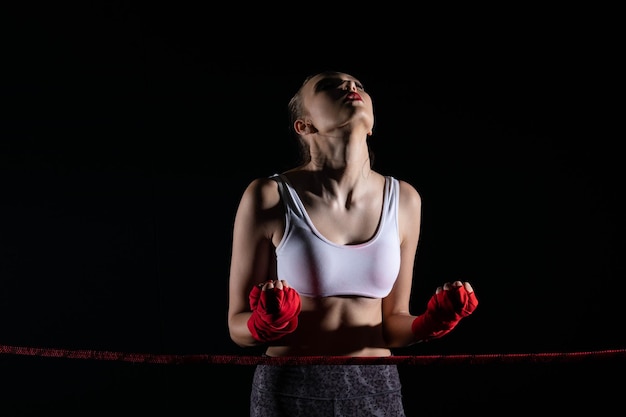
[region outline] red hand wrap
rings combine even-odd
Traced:
[[[426,312],[415,318],[412,324],[412,331],[418,340],[427,340],[441,337],[448,333],[458,324],[461,319],[470,315],[476,309],[478,302],[474,292],[468,293],[464,286],[450,288],[432,296],[428,303]]]
[[[297,291],[290,287],[279,289],[275,287],[264,291],[260,287],[255,286],[250,293],[249,298],[250,306],[252,314],[247,323],[248,328],[255,339],[260,342],[274,341],[292,332],[297,328],[298,322],[298,315],[301,309],[301,302],[300,297]]]

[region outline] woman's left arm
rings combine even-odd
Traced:
[[[425,311],[417,316],[410,314],[409,309],[414,270],[414,262],[419,239],[421,215],[421,199],[415,188],[401,181],[399,211],[399,224],[401,244],[401,264],[399,274],[392,290],[382,301],[383,325],[383,334],[389,348],[409,346],[416,343],[441,337],[451,332],[462,319],[472,314],[478,305],[478,300],[471,285],[467,282],[458,281],[448,282],[437,288],[425,307]]]
[[[399,273],[395,283],[389,295],[383,299],[382,305],[383,313],[383,329],[385,340],[390,348],[407,346],[418,342],[411,330],[412,324],[416,316],[410,314],[410,300],[412,288],[414,271],[414,265],[420,234],[422,204],[421,197],[415,188],[405,181],[400,181],[398,216],[400,239],[401,261]]]

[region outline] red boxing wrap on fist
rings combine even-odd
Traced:
[[[298,314],[300,313],[301,303],[300,297],[297,291],[290,287],[285,287],[281,289],[275,288],[269,288],[264,291],[258,286],[255,286],[250,293],[249,298],[250,306],[252,314],[247,323],[248,328],[255,339],[260,342],[267,342],[276,340],[292,332],[297,328],[298,322]]]
[[[476,309],[478,302],[474,292],[468,292],[463,285],[457,287],[453,287],[433,295],[429,301],[425,313],[415,318],[412,324],[412,331],[418,340],[426,340],[439,338],[450,332],[459,322],[463,318],[469,316]]]

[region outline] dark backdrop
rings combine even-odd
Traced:
[[[293,167],[298,157],[295,141],[288,133],[286,104],[305,76],[322,69],[346,70],[360,78],[373,97],[377,119],[372,142],[378,171],[410,181],[423,197],[423,232],[417,257],[412,308],[418,314],[437,284],[454,279],[471,280],[480,300],[480,309],[444,340],[399,350],[397,354],[568,352],[624,348],[622,280],[624,276],[623,167],[621,150],[623,113],[621,80],[610,21],[583,14],[558,21],[553,15],[512,21],[510,14],[470,24],[462,16],[428,15],[362,13],[335,8],[274,15],[271,10],[228,16],[207,6],[91,2],[82,5],[40,6],[4,13],[10,24],[4,37],[0,161],[0,345],[158,353],[252,354],[229,341],[226,323],[227,289],[232,223],[238,200],[248,181]],[[8,376],[37,379],[41,368],[12,357],[3,357]],[[237,387],[245,400],[249,373]],[[80,365],[61,363],[60,374]],[[129,397],[121,387],[113,397]]]

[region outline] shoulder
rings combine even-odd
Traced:
[[[401,238],[402,242],[405,247],[414,247],[417,243],[419,237],[421,225],[421,215],[422,207],[421,196],[415,187],[409,183],[403,180],[398,180],[399,186],[398,219],[399,225],[401,232]]]
[[[399,202],[400,206],[409,210],[421,210],[421,196],[415,187],[411,184],[404,180],[397,179],[399,187]]]
[[[251,181],[247,186],[242,196],[241,203],[263,210],[276,205],[279,202],[280,198],[277,181],[269,177],[263,177],[261,178],[257,178]]]

